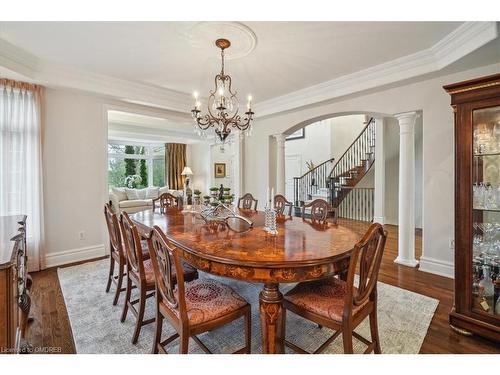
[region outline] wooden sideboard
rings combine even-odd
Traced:
[[[15,216],[0,216],[0,354],[28,352],[30,346],[25,342],[24,337],[31,303],[30,300],[29,290],[31,286],[31,279],[27,272],[26,233],[26,216],[22,215]]]

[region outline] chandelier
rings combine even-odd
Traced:
[[[200,109],[201,104],[198,100],[198,93],[194,92],[195,106],[191,113],[196,123],[195,128],[199,135],[206,135],[205,131],[212,127],[221,142],[224,143],[231,132],[231,128],[236,128],[245,133],[250,130],[250,124],[253,118],[254,113],[251,108],[252,97],[248,96],[247,110],[244,114],[243,119],[239,113],[239,102],[237,97],[237,93],[232,91],[231,81],[231,77],[224,72],[224,50],[230,47],[231,43],[226,39],[217,39],[215,45],[221,49],[221,72],[215,76],[215,88],[209,94],[206,114],[202,114]]]

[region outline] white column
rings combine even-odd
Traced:
[[[244,163],[243,156],[244,141],[245,135],[240,131],[234,135],[235,139],[235,150],[234,154],[235,158],[234,163],[235,161],[234,191],[233,194],[235,195],[236,199],[244,194],[243,189],[243,172],[244,170],[243,161]]]
[[[375,142],[375,165],[374,188],[375,186],[374,195],[374,221],[384,225],[385,219],[385,161],[384,138],[384,120],[378,117],[375,121],[375,131],[376,135]]]
[[[415,258],[415,226],[414,221],[415,193],[414,189],[415,173],[415,156],[414,141],[415,123],[417,116],[417,112],[409,112],[395,115],[399,123],[400,131],[399,176],[399,184],[398,235],[398,256],[394,262],[407,266],[414,267],[419,263]]]
[[[285,143],[286,135],[282,134],[278,134],[274,136],[276,140],[276,144],[277,148],[276,149],[276,193],[279,194],[285,195]]]

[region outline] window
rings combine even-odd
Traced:
[[[129,144],[121,143],[115,141],[108,143],[108,187],[126,187],[143,188],[149,186],[165,186],[165,148],[163,145]]]

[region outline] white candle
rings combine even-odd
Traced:
[[[274,186],[271,190],[271,208],[274,208]]]
[[[266,198],[266,206],[268,206],[270,199],[270,192],[269,187],[267,187]]]

